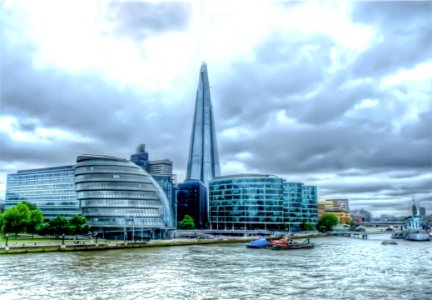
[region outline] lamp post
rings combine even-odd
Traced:
[[[134,244],[135,240],[134,238],[135,234],[135,216],[133,216],[132,221],[133,230],[132,235],[132,241]]]

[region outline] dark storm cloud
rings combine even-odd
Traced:
[[[352,13],[353,21],[374,26],[382,35],[381,40],[360,55],[353,67],[352,72],[358,76],[368,77],[387,74],[392,72],[400,68],[410,68],[429,57],[432,50],[432,1],[408,1],[368,2],[364,1],[354,3]]]
[[[318,34],[305,35],[296,31],[283,32],[275,30],[256,48],[254,60],[240,60],[232,63],[227,75],[214,92],[219,101],[216,105],[220,106],[221,111],[222,127],[232,126],[233,122],[259,126],[266,122],[271,116],[270,112],[291,106],[300,105],[303,100],[297,97],[313,90],[324,80],[325,70],[330,64],[329,52],[334,43],[332,39],[326,36]]]
[[[371,66],[362,55],[355,57],[342,69],[336,72],[328,72],[331,62],[330,53],[335,44],[329,36],[275,31],[256,47],[254,59],[242,59],[233,63],[231,75],[217,91],[222,128],[246,128],[251,134],[221,141],[227,159],[240,161],[251,168],[265,173],[286,174],[292,172],[336,172],[354,168],[375,172],[401,170],[430,170],[432,145],[430,122],[430,107],[421,108],[416,120],[404,125],[398,130],[395,126],[398,118],[402,116],[409,107],[410,95],[398,96],[396,90],[383,90],[379,83],[380,75],[388,72],[369,73],[367,78],[357,69],[362,66]],[[407,29],[406,22],[414,24],[409,28],[422,29],[426,22],[424,13],[417,15],[414,9],[410,21],[399,21],[388,25],[389,29],[384,26],[388,16],[377,17],[368,16],[384,27],[383,43],[388,47],[394,46],[396,51],[412,52],[410,47],[417,47],[414,52],[422,54],[412,60],[411,65],[431,56],[426,50],[425,43],[409,44],[404,48],[399,40],[395,40],[393,34],[397,32],[408,35],[410,39],[421,39],[421,34]],[[375,44],[365,52],[381,61],[393,54],[388,51],[373,54],[371,49],[377,49]],[[377,99],[376,107],[365,109],[356,108],[365,99]],[[276,125],[276,116],[281,113],[296,123]],[[393,71],[406,66],[405,60],[388,62]],[[248,152],[252,155],[243,159],[235,156],[240,152]],[[359,17],[360,6],[354,9],[357,13],[356,21],[369,21]],[[404,100],[404,104],[396,105],[396,100]],[[268,159],[268,153],[272,153],[272,159]],[[385,13],[378,11],[377,16]]]
[[[0,161],[9,163],[22,162],[44,165],[65,164],[73,162],[77,155],[84,153],[96,153],[128,157],[139,143],[146,143],[152,158],[169,158],[175,161],[176,168],[185,163],[186,150],[171,151],[172,141],[176,138],[187,139],[188,134],[175,124],[184,123],[184,115],[193,114],[192,108],[175,103],[170,105],[166,104],[165,98],[173,99],[185,96],[172,96],[170,91],[157,93],[139,91],[129,87],[120,87],[107,80],[104,75],[90,70],[70,73],[52,66],[36,68],[33,62],[37,50],[30,41],[24,38],[23,30],[13,24],[3,24],[7,25],[1,34],[2,48],[0,66],[1,83],[0,87],[1,115],[15,120],[13,129],[35,135],[40,128],[60,130],[66,132],[65,136],[45,138],[44,142],[25,141],[21,139],[12,139],[10,135],[0,134]],[[193,97],[190,97],[192,107]]]
[[[110,3],[108,15],[108,20],[115,24],[114,32],[119,35],[123,35],[131,37],[137,40],[141,40],[147,37],[169,31],[180,31],[184,29],[188,26],[192,8],[190,4],[185,2],[163,2],[159,3],[140,1],[132,1],[122,2],[114,1]]]

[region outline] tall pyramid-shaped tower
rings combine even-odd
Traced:
[[[209,180],[220,175],[220,169],[213,113],[211,101],[210,90],[207,68],[207,66],[204,61],[200,69],[198,88],[197,91],[194,117],[192,131],[186,179],[197,179],[201,181],[207,186]]]

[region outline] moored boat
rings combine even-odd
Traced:
[[[397,245],[397,242],[395,241],[389,240],[385,240],[381,243],[384,245]]]
[[[296,242],[291,239],[285,239],[283,240],[271,241],[271,249],[274,250],[290,250],[305,249],[309,249],[314,248],[315,244],[311,243],[309,239],[307,239],[302,242]]]
[[[246,246],[248,248],[267,248],[269,244],[267,240],[264,238],[260,238],[254,241],[249,242]]]
[[[394,239],[402,239],[406,238],[406,233],[402,232],[394,232],[393,234],[392,232],[391,238]]]
[[[416,231],[411,231],[407,233],[405,238],[406,240],[415,241],[430,241],[431,239],[429,233],[423,230],[420,230]]]

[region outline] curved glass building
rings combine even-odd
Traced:
[[[250,230],[257,229],[278,230],[282,228],[284,224],[283,203],[283,179],[275,176],[254,174],[226,176],[218,177],[209,182],[209,202],[210,222],[213,229],[243,229]]]
[[[77,163],[75,171],[76,192],[83,214],[92,228],[106,236],[122,236],[126,239],[139,239],[144,237],[155,238],[163,238],[168,236],[170,231],[174,229],[174,218],[167,197],[155,180],[143,169],[128,160],[109,156],[95,155],[82,155],[77,158]]]

